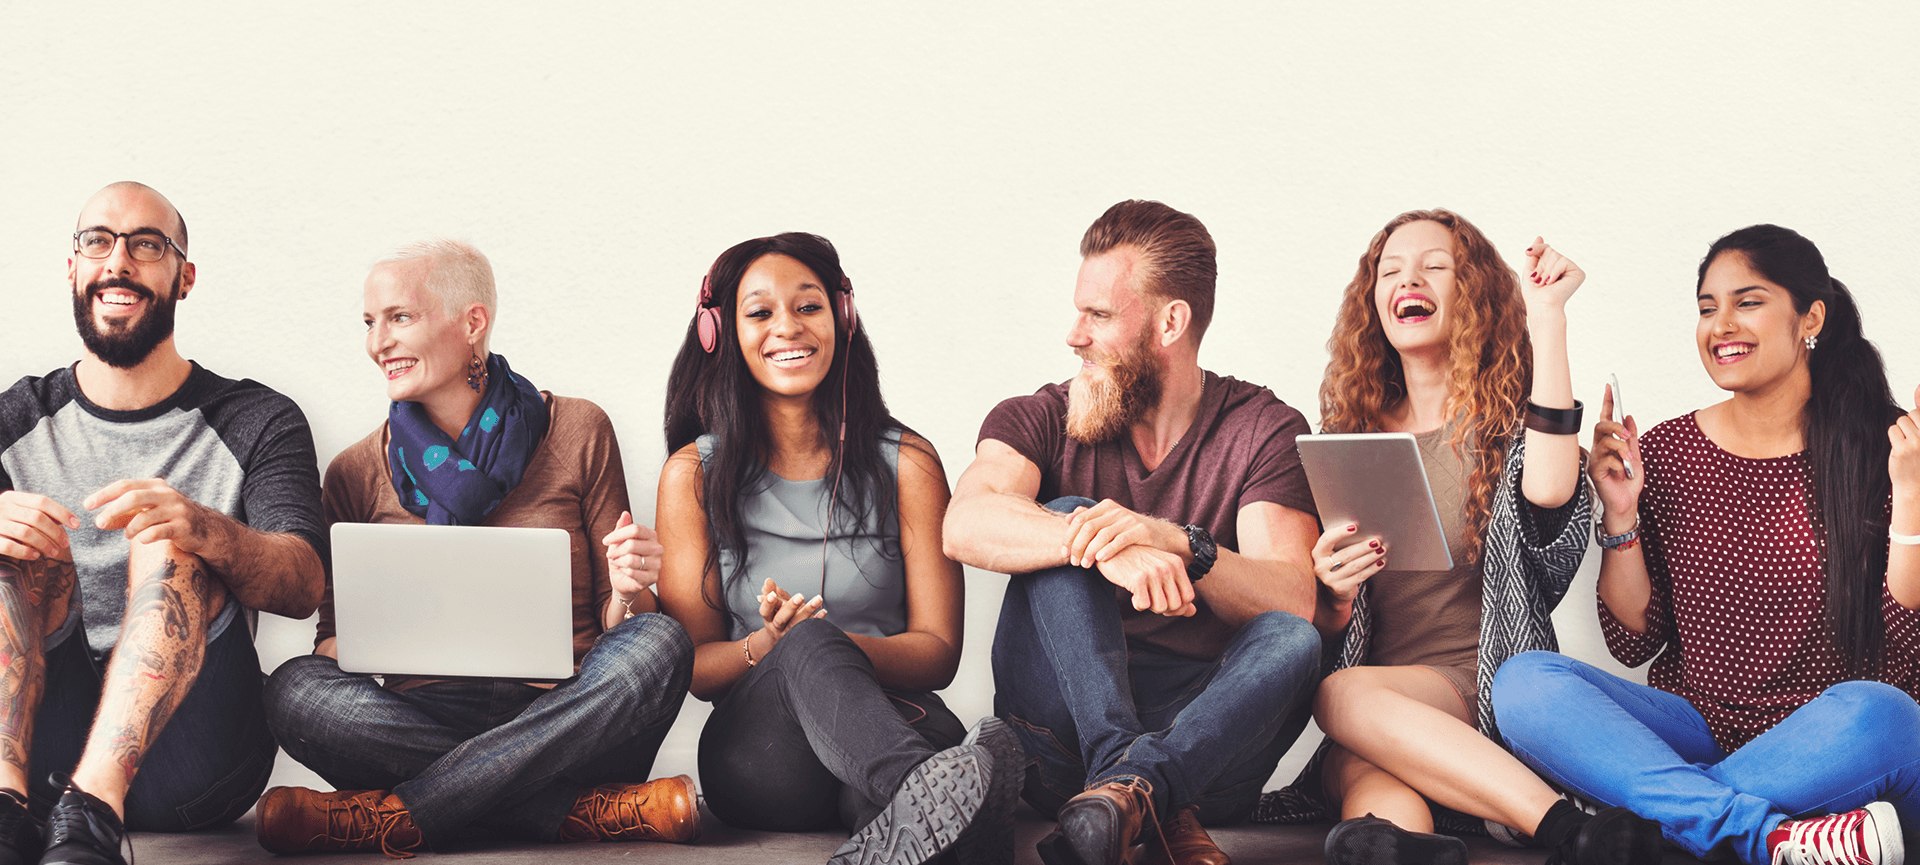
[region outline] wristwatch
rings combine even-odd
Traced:
[[[1209,572],[1217,560],[1217,547],[1211,534],[1204,527],[1189,524],[1184,526],[1192,555],[1192,561],[1187,566],[1187,572],[1190,582],[1197,582]]]

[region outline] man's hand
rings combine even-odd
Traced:
[[[163,479],[153,479],[116,481],[90,495],[82,504],[88,510],[98,510],[95,520],[97,528],[108,531],[122,529],[131,541],[144,544],[168,539],[180,550],[202,556],[225,536],[229,521],[225,516],[192,500],[170,487]]]
[[[55,501],[42,495],[15,490],[0,491],[0,555],[28,561],[44,558],[70,562],[72,555],[66,530],[80,528],[79,518]]]
[[[1068,518],[1067,556],[1070,563],[1080,567],[1092,567],[1112,559],[1130,545],[1145,545],[1164,552],[1174,552],[1186,546],[1186,536],[1181,528],[1165,521],[1142,515],[1119,505],[1111,499],[1105,499],[1092,507],[1076,509]]]
[[[1170,616],[1191,616],[1195,614],[1194,591],[1180,556],[1142,544],[1134,544],[1123,549],[1097,566],[1102,576],[1110,582],[1130,592],[1134,609]]]

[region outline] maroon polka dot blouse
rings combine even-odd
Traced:
[[[1719,746],[1731,753],[1831,686],[1849,678],[1825,614],[1824,534],[1816,529],[1809,510],[1810,488],[1804,454],[1755,460],[1732,455],[1709,441],[1690,414],[1659,424],[1640,439],[1646,479],[1639,506],[1640,526],[1652,587],[1647,634],[1632,633],[1600,604],[1600,620],[1609,651],[1622,663],[1635,667],[1654,657],[1648,684],[1686,698],[1705,718]],[[1920,642],[1915,641],[1920,612],[1901,607],[1883,587],[1882,607],[1887,629],[1886,658],[1876,678],[1920,695]]]

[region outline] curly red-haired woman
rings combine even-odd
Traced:
[[[1338,663],[1317,694],[1314,716],[1329,742],[1295,787],[1270,796],[1263,817],[1338,814],[1344,819],[1327,837],[1327,858],[1331,863],[1466,863],[1465,842],[1433,830],[1462,834],[1495,823],[1532,836],[1570,863],[1658,862],[1658,828],[1620,808],[1592,817],[1574,808],[1497,743],[1486,687],[1502,661],[1516,652],[1555,645],[1549,615],[1584,557],[1592,497],[1580,478],[1579,409],[1570,387],[1564,306],[1586,277],[1574,263],[1537,238],[1526,250],[1525,276],[1516,276],[1481,232],[1457,214],[1435,210],[1403,213],[1375,235],[1344,295],[1329,348],[1333,356],[1320,392],[1324,431],[1332,432],[1406,431],[1415,435],[1456,564],[1450,571],[1397,570],[1385,543],[1354,523],[1329,525],[1312,552],[1321,587],[1317,627],[1342,643]]]

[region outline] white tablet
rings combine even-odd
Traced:
[[[1434,502],[1415,437],[1409,433],[1307,434],[1296,440],[1323,528],[1358,523],[1360,536],[1378,535],[1386,545],[1392,570],[1446,571],[1454,564]]]

